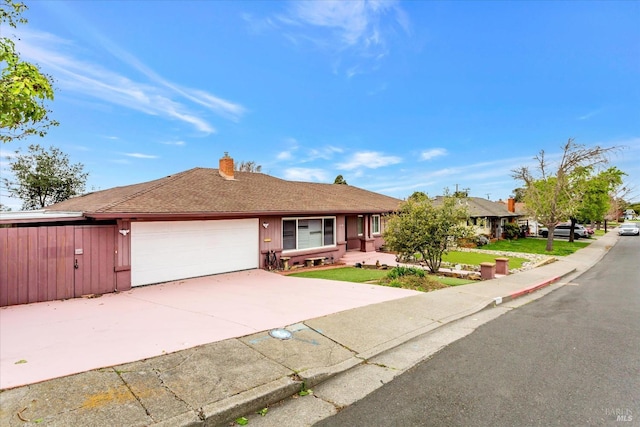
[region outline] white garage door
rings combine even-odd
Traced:
[[[138,286],[200,276],[257,268],[259,261],[259,232],[257,219],[242,219],[236,220],[147,222],[132,222],[131,227],[131,274],[132,286]]]

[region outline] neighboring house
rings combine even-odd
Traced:
[[[513,209],[513,211],[521,216],[518,219],[518,223],[521,228],[528,234],[526,235],[536,236],[539,234],[540,230],[544,225],[539,223],[534,217],[530,215],[526,208],[525,203],[521,202],[510,201],[515,200],[511,198],[506,201],[499,200],[499,204],[500,203],[504,204],[508,209]],[[510,207],[509,203],[513,203],[512,207]]]
[[[632,209],[626,209],[624,212],[624,219],[627,220],[633,220],[635,219],[637,215],[635,211]]]
[[[467,197],[459,199],[459,203],[465,203],[469,214],[469,219],[467,225],[473,226],[477,235],[486,235],[492,238],[502,238],[504,224],[516,221],[521,215],[515,211],[514,200],[509,198],[510,202],[509,208],[501,202],[494,202],[490,200],[476,197]],[[437,196],[433,202],[438,203],[443,197]]]
[[[153,181],[100,191],[73,198],[35,212],[7,212],[0,215],[0,306],[44,301],[127,290],[133,287],[221,273],[264,267],[267,252],[274,251],[279,257],[286,257],[290,266],[303,264],[310,259],[336,261],[348,250],[374,251],[384,244],[382,237],[386,215],[396,210],[401,200],[347,185],[287,181],[261,173],[234,172],[233,159],[225,154],[217,169],[195,168]]]

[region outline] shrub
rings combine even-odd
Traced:
[[[425,292],[448,287],[448,285],[439,282],[435,277],[431,276],[424,270],[419,268],[399,266],[390,270],[385,277],[380,280],[380,284],[393,287],[416,290],[421,292]]]
[[[424,270],[417,268],[413,267],[397,266],[390,270],[386,277],[392,281],[401,277],[406,276],[411,276],[424,277],[425,275]]]
[[[504,230],[504,234],[505,238],[510,240],[518,237],[520,233],[520,228],[518,224],[514,223],[506,223],[503,228]]]
[[[434,290],[448,287],[448,285],[441,283],[435,278],[429,275],[421,276],[409,274],[396,279],[394,279],[393,282],[398,282],[399,286],[398,287],[415,290],[422,292],[426,292]]]
[[[483,235],[479,235],[476,240],[477,246],[482,246],[486,245],[490,243],[490,239],[487,236]]]

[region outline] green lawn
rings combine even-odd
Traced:
[[[344,267],[340,268],[312,270],[289,274],[292,276],[352,282],[361,283],[380,280],[386,276],[389,270],[380,270],[364,268]],[[461,252],[455,251],[447,254],[443,257],[443,261],[454,264],[459,264],[478,265],[483,262],[494,262],[497,255],[484,253],[470,252]],[[455,286],[464,284],[473,283],[473,281],[464,279],[430,276],[442,284],[449,286]],[[509,257],[509,269],[515,269],[520,268],[527,259],[515,257]]]
[[[380,279],[386,276],[389,270],[383,270],[349,267],[343,267],[339,268],[314,270],[289,274],[292,276],[325,279],[361,283]]]
[[[290,276],[325,279],[361,283],[383,279],[390,270],[383,270],[349,267],[341,267],[332,269],[313,270],[290,274]],[[454,278],[429,276],[437,280],[441,283],[450,286],[455,286],[464,284],[473,283],[473,281],[469,280]]]
[[[536,238],[526,238],[514,240],[501,240],[484,246],[480,249],[500,251],[528,253],[561,256],[569,255],[590,244],[590,240],[582,239],[571,243],[566,240],[555,239],[552,252],[545,252],[546,239]],[[389,270],[383,270],[349,267],[341,267],[342,268],[312,270],[289,274],[293,276],[334,280],[360,283],[377,281],[386,277]],[[492,254],[473,252],[463,252],[453,251],[443,256],[443,261],[453,264],[459,264],[478,265],[483,262],[495,262],[496,255]],[[437,287],[446,286],[455,286],[474,282],[470,280],[427,275],[428,280],[437,280],[440,285],[433,281],[433,286]],[[516,257],[509,257],[509,269],[519,269],[527,259]],[[410,289],[423,290],[422,285],[408,285]],[[389,286],[398,286],[397,281]],[[428,288],[423,289],[431,291],[434,287]]]
[[[443,256],[443,261],[455,264],[479,265],[483,262],[495,262],[496,255],[476,252],[467,252],[453,251]],[[523,263],[528,261],[526,258],[509,257],[509,269],[517,269],[522,267]]]
[[[451,286],[466,285],[464,284],[474,283],[474,281],[470,280],[457,278],[449,277],[438,277],[437,279],[440,283]]]
[[[481,249],[503,251],[530,253],[549,255],[564,256],[569,255],[580,249],[589,245],[592,240],[586,239],[582,239],[572,242],[565,239],[554,239],[552,252],[545,251],[546,243],[546,239],[538,238],[525,238],[514,240],[501,240],[481,247]]]

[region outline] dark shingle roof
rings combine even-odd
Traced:
[[[516,217],[521,216],[521,214],[510,212],[504,203],[491,201],[490,200],[476,197],[469,197],[461,199],[461,203],[466,203],[466,204],[470,217]],[[442,198],[441,196],[437,196],[433,201],[437,204]]]
[[[203,168],[196,168],[153,181],[100,191],[73,198],[46,208],[47,210],[64,211],[80,211],[86,214],[203,214],[221,215],[226,214],[272,213],[303,214],[326,213],[382,213],[396,210],[401,200],[348,185],[328,184],[288,181],[260,173],[235,172],[235,178],[231,180],[223,178],[217,169]]]

